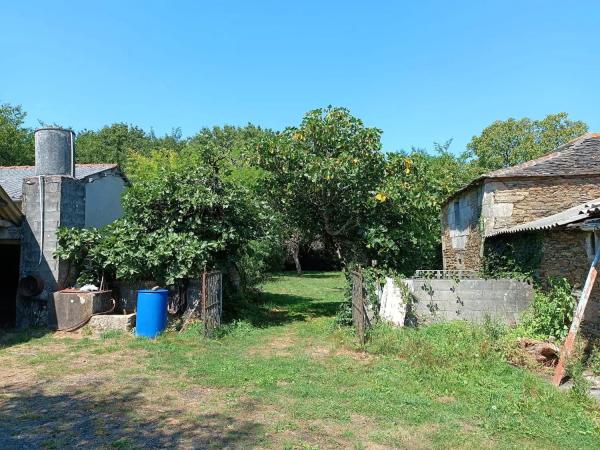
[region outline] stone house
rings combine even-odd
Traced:
[[[483,268],[484,243],[487,237],[492,236],[503,230],[553,215],[600,197],[600,133],[588,133],[539,158],[511,167],[484,174],[452,195],[442,207],[442,241],[443,265],[445,270],[456,269],[479,270]]]
[[[35,131],[35,166],[0,167],[0,276],[3,282],[0,292],[0,326],[25,326],[45,323],[46,305],[51,293],[64,287],[69,269],[65,264],[53,258],[57,246],[56,231],[60,226],[79,227],[98,227],[108,224],[122,215],[120,199],[127,182],[116,164],[74,164],[75,157],[74,136],[73,131],[56,128],[44,128]]]
[[[442,207],[442,240],[444,269],[465,269],[478,271],[484,268],[484,258],[488,249],[510,246],[529,258],[530,267],[543,282],[550,277],[566,278],[575,289],[581,289],[597,248],[600,235],[595,229],[600,218],[600,134],[588,133],[535,160],[485,174],[454,194]],[[584,325],[587,332],[600,335],[599,311],[600,287],[597,282],[585,314]]]
[[[600,198],[599,198],[550,216],[512,227],[495,231],[486,237],[488,246],[502,246],[509,243],[514,247],[522,246],[527,253],[537,253],[533,260],[537,274],[544,284],[551,277],[566,278],[576,291],[581,291],[593,260],[600,244]],[[596,282],[584,315],[582,325],[588,334],[600,335],[600,282]],[[531,243],[537,248],[532,248]]]

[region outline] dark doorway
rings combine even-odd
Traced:
[[[19,276],[20,254],[20,243],[11,243],[7,244],[3,243],[0,246],[0,328],[5,328],[14,327],[16,322],[16,299]]]

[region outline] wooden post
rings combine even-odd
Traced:
[[[205,323],[206,321],[206,287],[207,289],[206,280],[206,269],[204,269],[201,278],[201,318]]]
[[[598,272],[597,267],[600,261],[600,243],[597,243],[598,247],[596,254],[589,270],[585,284],[580,296],[567,337],[560,353],[559,361],[556,367],[552,381],[555,386],[559,386],[564,375],[566,362],[572,351],[577,333],[587,305],[592,289],[597,277]]]

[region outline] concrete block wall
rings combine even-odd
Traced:
[[[463,280],[441,279],[407,279],[405,281],[413,298],[412,312],[420,323],[455,320],[467,320],[477,322],[481,322],[487,317],[506,323],[512,324],[517,322],[523,312],[529,305],[533,299],[533,287],[525,282],[508,279],[485,279]]]
[[[19,296],[17,300],[17,326],[24,327],[34,325],[45,325],[47,320],[47,302],[51,294],[67,282],[68,267],[54,258],[54,253],[58,246],[56,234],[59,227],[83,227],[85,223],[85,185],[68,176],[27,177],[23,182],[22,210],[25,216],[22,227],[20,278],[33,275],[42,279],[44,283],[44,291],[35,298],[26,298]],[[40,199],[40,179],[43,184],[43,217]],[[41,236],[42,228],[44,233],[43,240],[43,249]],[[40,259],[40,248],[42,254]]]

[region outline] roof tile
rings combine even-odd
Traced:
[[[0,185],[13,200],[20,200],[22,196],[22,187],[24,178],[35,176],[35,166],[0,166]],[[117,164],[76,164],[75,175],[76,179],[83,179],[92,175],[117,168]]]

